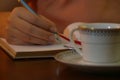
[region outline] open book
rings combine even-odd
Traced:
[[[30,58],[44,58],[53,57],[55,54],[61,52],[59,51],[64,51],[69,49],[65,47],[64,48],[64,44],[60,44],[50,45],[43,46],[37,45],[28,45],[30,46],[25,45],[21,46],[23,45],[12,45],[6,42],[8,41],[4,40],[6,39],[0,38],[0,46],[7,54],[8,52],[8,55],[14,59]]]

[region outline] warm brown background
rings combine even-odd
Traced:
[[[0,0],[0,37],[3,37],[5,34],[5,30],[7,26],[6,25],[8,15],[9,17],[9,11],[10,13],[13,9],[14,8],[21,5],[18,1],[19,0]]]
[[[21,4],[17,2],[19,1],[17,0],[0,0],[0,11],[11,11],[15,6],[19,6]]]

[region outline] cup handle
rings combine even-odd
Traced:
[[[78,30],[79,30],[79,27],[78,27],[74,29],[70,32],[69,36],[70,40],[70,42],[72,46],[75,50],[76,52],[82,56],[82,50],[79,49],[77,45],[74,41],[73,37],[73,33]]]

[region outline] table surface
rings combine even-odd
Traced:
[[[4,51],[0,50],[0,80],[104,80],[102,79],[107,80],[120,80],[119,72],[117,73],[111,73],[113,74],[105,73],[100,73],[100,74],[98,73],[86,72],[79,70],[74,69],[64,64],[58,62],[54,59],[50,58],[48,59],[30,59],[18,60],[14,60],[9,57]]]

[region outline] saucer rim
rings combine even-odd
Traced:
[[[82,62],[78,63],[80,64],[66,61],[60,59],[59,57],[64,55],[67,54],[67,55],[71,53],[72,52],[74,51],[70,50],[67,50],[69,51],[64,51],[59,53],[54,56],[55,60],[57,60],[59,62],[70,65],[74,66],[85,67],[102,67],[100,68],[105,67],[110,67],[108,68],[112,67],[110,68],[116,67],[120,67],[120,61],[116,62],[112,63],[114,62],[110,63],[99,63],[101,64],[88,62],[85,61],[81,63]],[[75,56],[75,58],[80,58],[78,59],[82,60],[82,57],[78,56],[77,57]],[[75,53],[75,55],[79,55],[80,54]],[[64,56],[63,58],[65,58]],[[69,53],[68,54],[68,52],[69,52]],[[70,54],[70,56],[71,56],[71,55]],[[87,64],[86,65],[86,63],[87,63]]]

